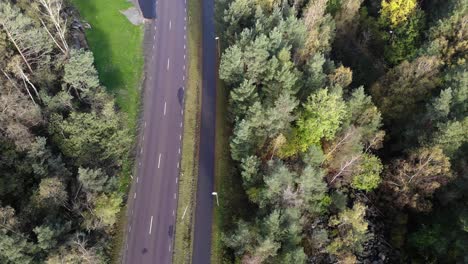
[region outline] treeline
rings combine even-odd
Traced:
[[[119,185],[122,166],[128,161],[132,138],[124,122],[124,116],[117,111],[113,97],[101,86],[93,62],[93,53],[80,47],[80,41],[83,37],[72,8],[60,0],[27,0],[11,1],[0,1],[0,263],[109,263],[110,240],[125,190]]]
[[[466,65],[468,43],[467,34],[468,2],[464,0],[438,1],[425,1],[423,7],[415,0],[366,1],[362,0],[314,0],[278,1],[224,0],[217,3],[218,30],[222,37],[224,50],[221,58],[219,74],[229,90],[229,112],[233,127],[230,150],[246,195],[250,203],[250,215],[233,215],[236,224],[224,230],[225,262],[230,263],[394,263],[409,261],[425,263],[455,262],[464,260],[468,244],[466,184],[466,170],[468,91]]]

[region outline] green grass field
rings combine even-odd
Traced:
[[[177,216],[175,232],[175,241],[173,263],[181,264],[186,263],[191,263],[192,250],[193,226],[195,203],[196,188],[198,173],[199,116],[200,118],[202,80],[201,61],[202,56],[201,45],[201,0],[188,0],[188,75],[187,79],[185,100],[184,123],[181,170],[181,174],[179,178],[178,203]]]
[[[94,54],[96,67],[102,84],[108,88],[108,90],[116,94],[117,103],[128,116],[130,126],[135,126],[139,110],[140,88],[140,82],[142,75],[143,63],[144,63],[142,46],[143,36],[143,26],[136,26],[130,23],[127,18],[119,12],[127,9],[132,6],[127,0],[70,0],[78,9],[82,19],[86,21],[91,25],[91,29],[86,30],[86,35],[90,48]]]

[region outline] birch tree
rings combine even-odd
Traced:
[[[52,44],[46,32],[43,28],[37,27],[34,25],[32,19],[22,14],[21,10],[7,2],[0,2],[0,23],[1,29],[5,31],[11,43],[12,43],[26,65],[29,72],[34,74],[34,69],[40,64],[46,63],[49,59],[52,49]]]
[[[52,30],[49,29],[45,21],[41,17],[40,20],[44,28],[47,32],[56,45],[60,50],[64,54],[68,54],[69,49],[66,38],[67,30],[67,19],[62,16],[61,13],[63,6],[63,0],[34,0],[39,3],[42,8],[39,10],[43,15],[52,25]]]

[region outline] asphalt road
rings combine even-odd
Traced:
[[[216,108],[216,79],[217,69],[216,65],[217,45],[215,38],[214,11],[214,0],[203,0],[202,10],[203,42],[202,46],[203,56],[203,77],[201,121],[199,172],[198,180],[195,216],[194,244],[192,260],[192,264],[207,264],[211,262],[211,238],[214,197],[212,194],[214,186],[215,136]],[[223,194],[219,194],[221,199]]]
[[[172,262],[173,244],[173,237],[177,207],[177,200],[178,180],[181,152],[181,143],[183,127],[183,98],[186,75],[186,0],[139,0],[144,14],[152,14],[152,9],[145,13],[145,8],[156,8],[157,20],[147,20],[145,36],[145,77],[143,103],[143,111],[139,135],[139,141],[137,162],[137,173],[133,180],[132,188],[129,194],[128,223],[123,262],[130,264],[167,264]]]

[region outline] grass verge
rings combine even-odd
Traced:
[[[178,264],[191,262],[192,251],[193,225],[193,221],[198,170],[199,123],[201,103],[202,74],[201,65],[202,61],[201,36],[202,38],[201,11],[201,0],[188,0],[188,70],[185,99],[184,122],[181,169],[179,180],[177,218],[176,223],[173,262]]]
[[[230,122],[227,118],[228,114],[228,91],[221,81],[218,81],[217,90],[216,131],[216,135],[215,158],[216,162],[215,167],[215,189],[219,194],[219,206],[216,206],[214,212],[214,219],[212,229],[212,240],[211,263],[231,263],[230,258],[224,248],[222,240],[222,235],[228,230],[232,229],[237,215],[241,214],[245,209],[248,202],[244,200],[241,178],[237,175],[235,167],[230,154],[229,140],[232,130]]]
[[[227,104],[228,95],[225,87],[222,82],[218,80],[217,86],[216,111],[216,131],[215,154],[216,158],[215,169],[215,183],[214,187],[220,195],[220,202],[219,206],[215,207],[214,214],[214,219],[212,229],[212,240],[211,263],[223,263],[222,259],[223,255],[222,234],[222,224],[228,213],[227,203],[226,205],[228,194],[228,185],[233,176],[233,166],[230,158],[229,143],[230,131],[231,131],[229,122],[227,119]]]
[[[101,83],[111,92],[115,94],[117,104],[125,114],[127,126],[135,133],[139,112],[141,83],[144,60],[143,55],[143,25],[137,26],[131,24],[125,16],[120,13],[133,5],[125,0],[71,0],[71,2],[78,10],[82,19],[86,21],[91,25],[91,29],[86,29],[86,38],[95,60],[95,64]],[[117,217],[113,238],[110,247],[112,263],[120,263],[121,250],[125,239],[124,232],[127,223],[126,206],[123,206]],[[133,172],[133,158],[129,157],[124,163],[120,176],[120,194],[125,197],[130,183],[130,176]]]
[[[215,182],[214,187],[219,195],[219,206],[215,206],[214,213],[214,219],[212,229],[212,238],[211,263],[224,264],[233,263],[231,252],[226,252],[222,239],[224,233],[231,231],[235,228],[236,219],[249,215],[250,203],[244,191],[241,178],[235,167],[234,162],[231,158],[229,140],[232,134],[232,125],[228,119],[228,103],[229,91],[222,81],[218,79],[217,83],[216,106],[216,130],[215,153]]]
[[[86,37],[91,50],[93,51],[95,60],[95,65],[99,73],[101,83],[108,88],[108,90],[116,94],[117,103],[128,116],[129,125],[135,126],[139,111],[140,85],[144,60],[143,55],[142,43],[143,39],[143,26],[136,26],[130,23],[126,17],[119,12],[127,9],[133,5],[125,0],[71,0],[74,6],[78,8],[82,19],[86,21],[91,25],[91,29],[86,30]]]

